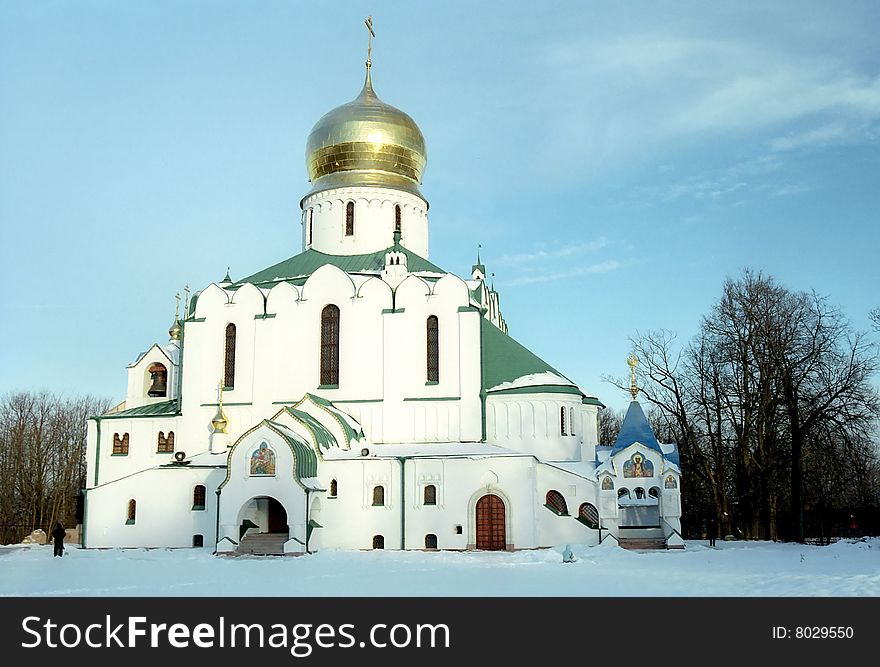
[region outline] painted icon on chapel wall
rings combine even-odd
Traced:
[[[269,476],[275,475],[276,464],[275,463],[275,453],[264,441],[255,452],[251,455],[250,464],[250,474],[254,476],[266,475]]]
[[[677,481],[672,475],[668,475],[665,481],[664,485],[666,489],[673,489],[677,488]]]
[[[601,489],[604,490],[613,490],[614,486],[612,479],[608,475],[603,478]]]
[[[654,474],[653,465],[650,460],[646,459],[643,454],[636,452],[623,465],[624,478],[632,478],[653,477]]]

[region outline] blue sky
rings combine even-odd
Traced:
[[[299,252],[299,200],[308,187],[303,154],[308,131],[324,112],[356,96],[362,82],[366,15],[375,17],[374,84],[379,97],[413,115],[426,137],[429,154],[423,189],[431,204],[431,260],[455,273],[468,275],[478,242],[495,282],[512,335],[613,407],[625,406],[627,396],[601,380],[604,375],[624,375],[629,336],[638,330],[669,328],[688,339],[720,292],[723,280],[746,267],[764,270],[793,289],[816,289],[841,306],[857,328],[867,329],[869,308],[880,305],[878,147],[880,140],[880,4],[873,2],[706,3],[702,2],[333,2],[0,2],[0,362],[0,392],[30,387],[124,398],[126,365],[154,341],[165,341],[178,289],[203,287],[230,271],[237,279]]]

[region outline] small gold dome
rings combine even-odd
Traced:
[[[221,404],[218,409],[218,411],[211,421],[214,433],[220,433],[224,434],[228,433],[228,420]]]
[[[402,111],[379,100],[372,87],[369,65],[364,85],[357,98],[325,114],[315,125],[308,138],[306,150],[306,164],[312,187],[311,194],[332,188],[351,186],[373,186],[403,189],[422,197],[418,188],[427,159],[424,137],[413,119]]]
[[[180,325],[180,321],[177,319],[175,319],[172,325],[169,329],[169,333],[170,339],[175,341],[180,340],[181,336],[182,329]]]

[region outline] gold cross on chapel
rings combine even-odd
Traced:
[[[372,39],[376,36],[373,29],[372,18],[373,17],[369,16],[364,22],[369,34],[368,35],[368,57],[366,62],[366,66],[371,68],[371,49]]]
[[[633,353],[627,358],[627,363],[631,370],[631,385],[630,390],[633,400],[636,400],[639,391],[636,380],[636,368],[638,363],[638,359]]]

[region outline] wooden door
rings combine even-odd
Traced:
[[[476,506],[476,548],[482,550],[506,550],[505,513],[505,507],[503,501],[497,495],[489,494],[479,499]]]

